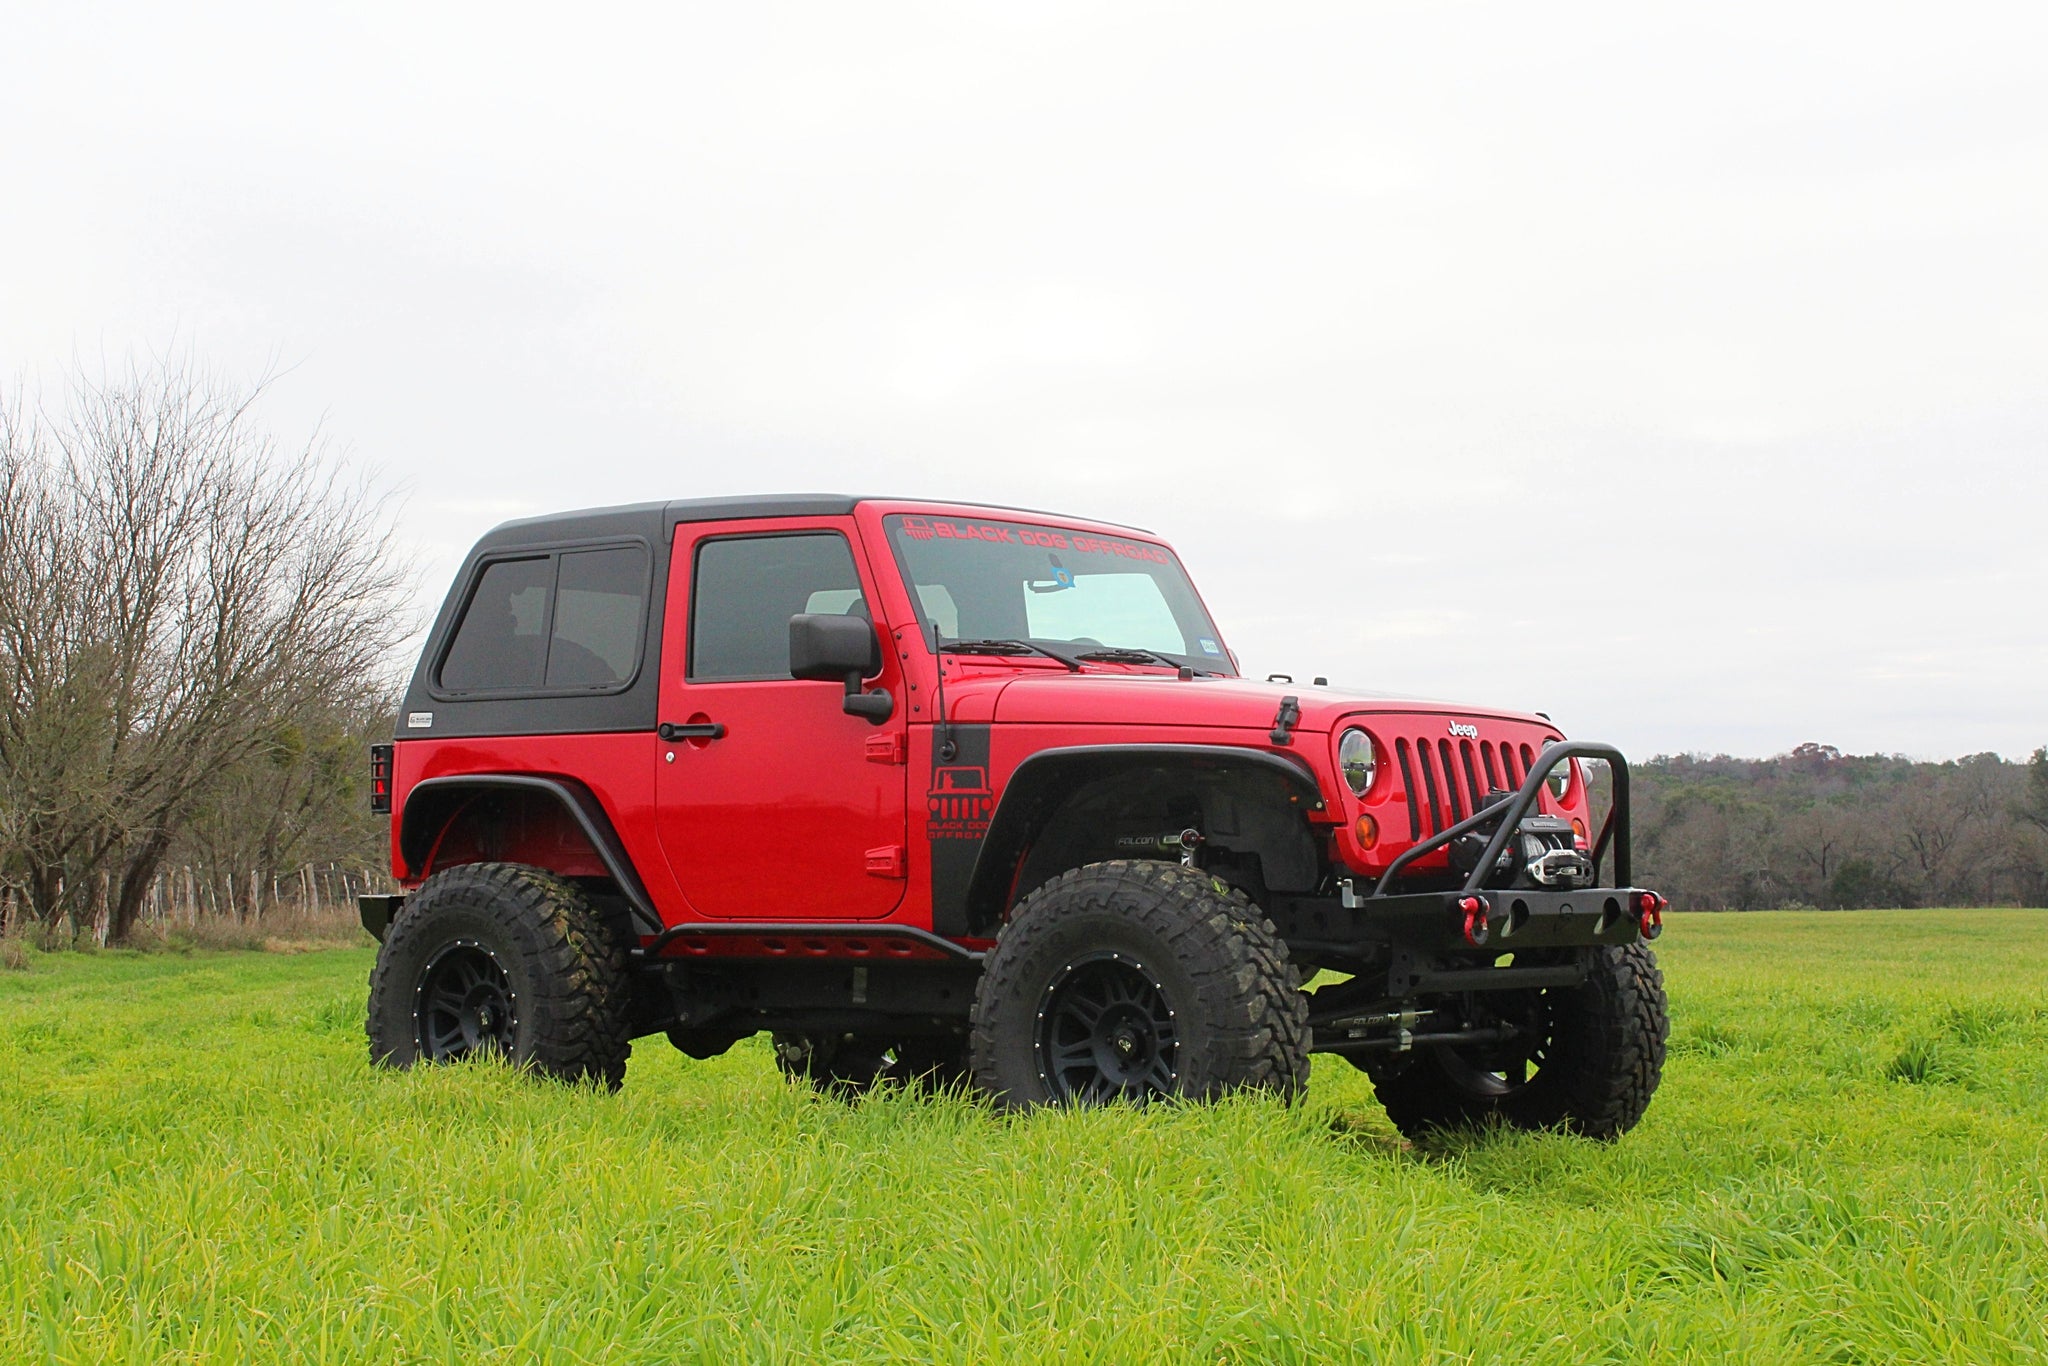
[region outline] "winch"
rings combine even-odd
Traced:
[[[1566,890],[1591,883],[1594,870],[1590,859],[1580,847],[1576,832],[1569,821],[1557,816],[1529,815],[1517,825],[1515,838],[1506,842],[1500,850],[1488,885],[1508,885],[1520,872],[1537,886]],[[1448,856],[1452,867],[1464,875],[1475,869],[1498,825],[1497,818],[1450,841]],[[1494,791],[1482,811],[1498,807],[1504,816],[1511,793]]]

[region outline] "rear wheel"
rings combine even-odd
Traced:
[[[1305,1084],[1308,1071],[1307,1005],[1295,970],[1273,927],[1239,891],[1195,869],[1153,861],[1113,861],[1072,870],[1029,895],[1002,930],[977,990],[970,1050],[974,1083],[1006,1107],[1148,1101],[1164,1097],[1212,1098],[1236,1090],[1265,1089],[1292,1098]]]
[[[630,997],[625,948],[576,885],[541,869],[511,864],[478,863],[457,866],[431,876],[407,901],[386,936],[371,978],[367,1026],[372,1062],[398,1068],[492,1053],[550,1076],[620,1086],[630,1050]]]
[[[1445,1005],[1466,1027],[1512,1026],[1507,1041],[1480,1045],[1425,1045],[1409,1057],[1379,1055],[1365,1067],[1390,1118],[1411,1139],[1422,1139],[1434,1131],[1475,1127],[1494,1120],[1521,1129],[1557,1129],[1599,1139],[1615,1139],[1639,1122],[1659,1082],[1668,1032],[1667,1001],[1653,952],[1644,944],[1592,950],[1586,982],[1575,988],[1474,994]]]

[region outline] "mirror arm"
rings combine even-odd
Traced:
[[[846,678],[846,690],[842,706],[846,714],[865,718],[873,725],[882,725],[893,715],[893,696],[885,689],[878,688],[871,692],[863,692],[862,687],[864,676],[862,672],[850,672]]]

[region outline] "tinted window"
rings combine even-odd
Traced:
[[[818,610],[821,605],[844,603],[840,613],[866,616],[857,573],[846,541],[837,534],[823,533],[709,541],[698,549],[694,574],[689,678],[700,681],[788,678],[788,622],[792,616]]]
[[[546,662],[546,616],[554,561],[542,558],[494,562],[485,569],[456,631],[440,671],[441,687],[457,692],[541,686]]]
[[[622,547],[562,554],[545,679],[549,687],[605,686],[626,682],[634,673],[645,615],[647,556],[641,547]]]

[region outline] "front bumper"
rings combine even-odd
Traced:
[[[1297,957],[1330,962],[1380,960],[1391,948],[1423,953],[1491,957],[1528,950],[1630,945],[1661,933],[1661,897],[1636,887],[1596,887],[1569,891],[1527,890],[1438,891],[1366,898],[1276,897],[1272,908],[1277,927]],[[1645,915],[1644,898],[1649,897],[1656,911]]]

